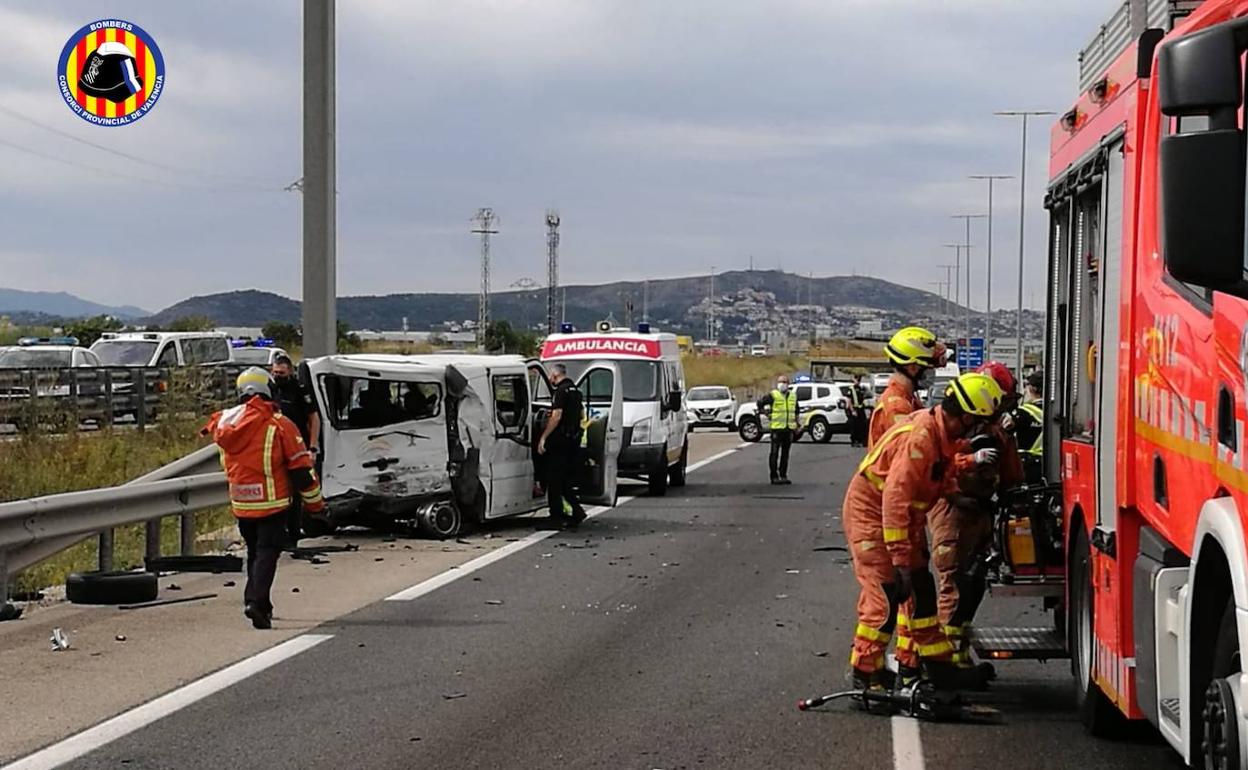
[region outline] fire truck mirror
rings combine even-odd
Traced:
[[[1244,225],[1245,209],[1244,148],[1242,132],[1237,130],[1213,130],[1196,133],[1171,135],[1163,138],[1161,148],[1161,181],[1163,248],[1166,268],[1175,279],[1197,286],[1244,295]]]
[[[1201,30],[1162,45],[1158,57],[1159,98],[1162,112],[1171,117],[1198,114],[1211,114],[1214,128],[1234,128],[1236,124],[1235,112],[1242,99],[1240,55],[1248,45],[1248,19],[1242,19]],[[1217,119],[1229,117],[1229,122],[1221,122]]]

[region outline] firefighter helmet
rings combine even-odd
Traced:
[[[902,366],[912,364],[935,368],[944,364],[945,347],[937,340],[935,333],[921,327],[907,327],[894,334],[885,348],[885,354],[893,363]]]
[[[110,41],[102,44],[85,58],[78,82],[78,87],[87,94],[98,98],[104,98],[116,104],[122,103],[142,90],[144,81],[137,75],[134,54],[123,42]]]
[[[1014,375],[1006,365],[998,361],[991,361],[984,364],[974,371],[988,375],[996,381],[1005,395],[1015,393],[1017,389],[1017,384]]]
[[[241,372],[236,381],[236,388],[240,397],[259,395],[265,398],[272,398],[272,383],[269,373],[260,367],[251,367]]]
[[[995,414],[1001,403],[1004,395],[1001,388],[992,377],[983,373],[974,372],[961,375],[951,382],[944,395],[955,397],[959,405],[966,414],[988,418]]]

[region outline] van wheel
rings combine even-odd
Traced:
[[[419,527],[427,535],[443,540],[454,538],[462,531],[463,521],[459,508],[450,501],[441,501],[422,508],[419,513]]]
[[[1075,678],[1077,711],[1086,730],[1096,737],[1111,737],[1120,733],[1126,721],[1092,677],[1092,670],[1095,653],[1093,584],[1091,578],[1091,556],[1088,538],[1081,521],[1072,536],[1069,597],[1068,646],[1071,652],[1071,665]]]
[[[665,445],[658,460],[658,465],[649,472],[648,477],[648,488],[651,496],[663,496],[667,493],[669,471],[666,459],[666,447]]]
[[[754,443],[760,441],[762,436],[761,425],[757,419],[753,417],[746,417],[741,419],[738,431],[739,436],[743,441]]]
[[[688,456],[688,443],[686,441],[682,448],[680,459],[677,465],[672,467],[669,471],[669,485],[672,487],[683,487],[686,483],[686,479]]]

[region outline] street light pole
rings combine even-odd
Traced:
[[[966,251],[966,302],[965,325],[968,351],[970,344],[970,338],[972,333],[971,324],[971,318],[973,314],[971,298],[972,294],[971,289],[971,237],[970,228],[972,219],[986,218],[986,214],[962,214],[950,216],[951,218],[965,220],[965,240],[964,247]]]
[[[302,220],[303,253],[302,300],[303,354],[309,358],[336,353],[337,335],[336,308],[336,211],[335,188],[336,172],[335,141],[335,0],[303,0],[303,149]]]
[[[987,180],[988,184],[987,257],[986,298],[985,342],[985,358],[991,358],[992,330],[992,319],[993,311],[991,303],[992,277],[993,227],[993,189],[995,181],[1014,178],[1008,175],[981,174],[983,175],[971,175],[969,179],[980,180]]]
[[[937,266],[945,270],[945,281],[943,282],[945,303],[944,308],[945,324],[949,323],[951,295],[951,291],[953,286],[953,272],[956,266],[952,264],[945,264]]]
[[[1023,294],[1025,255],[1025,227],[1026,205],[1027,131],[1029,118],[1033,116],[1055,115],[1053,111],[1031,110],[1012,110],[1010,111],[995,111],[994,115],[1008,117],[1022,117],[1022,132],[1020,170],[1019,238],[1018,290],[1017,305],[1017,363],[1016,374],[1021,377],[1024,362],[1023,339]]]
[[[958,329],[958,319],[961,301],[960,293],[961,281],[961,257],[964,244],[958,243],[944,244],[945,248],[954,248],[956,253],[954,271],[954,306],[952,310],[953,319],[952,324],[955,338],[959,336]]]

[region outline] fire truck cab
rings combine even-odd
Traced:
[[[1072,663],[1082,721],[1093,733],[1108,733],[1127,719],[1149,720],[1189,764],[1221,768],[1248,767],[1248,696],[1239,653],[1248,643],[1248,550],[1244,544],[1248,503],[1248,447],[1244,429],[1248,399],[1248,284],[1245,280],[1245,182],[1244,59],[1248,44],[1248,0],[1132,0],[1124,4],[1081,57],[1081,96],[1052,129],[1047,208],[1050,215],[1045,400],[1045,476],[1061,485],[1061,542],[1067,582],[1059,623]]]

